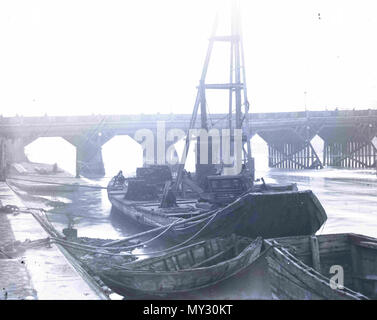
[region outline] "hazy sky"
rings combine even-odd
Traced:
[[[182,0],[96,1],[92,0],[34,1],[0,0],[0,112],[4,115],[42,115],[127,113],[191,113],[210,32],[216,11],[220,9],[220,30],[223,35],[229,22],[229,0]],[[248,90],[252,112],[304,110],[306,104],[309,110],[331,109],[377,108],[377,1],[356,0],[312,0],[241,0]],[[226,46],[222,44],[215,47],[209,73],[209,82],[227,81],[228,52]],[[212,113],[223,111],[218,100],[209,96],[209,108]]]

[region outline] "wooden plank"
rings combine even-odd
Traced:
[[[353,272],[353,277],[354,275],[353,282],[353,288],[354,286],[355,290],[359,291],[363,288],[362,287],[360,280],[357,277],[361,274],[360,257],[358,251],[358,250],[355,244],[352,244],[351,247],[352,266]]]
[[[317,294],[293,275],[287,270],[283,267],[275,260],[270,257],[267,257],[268,267],[268,273],[271,290],[280,300],[317,300],[324,299],[326,298]]]
[[[319,237],[317,237],[319,244],[319,250],[321,255],[326,254],[330,254],[336,252],[349,252],[350,248],[350,247],[347,234],[331,234],[327,235],[322,235]]]
[[[191,263],[194,264],[196,263],[195,257],[191,249],[189,250],[187,250],[188,256],[190,256],[189,260],[193,262]]]
[[[356,245],[361,246],[367,248],[373,249],[377,249],[377,242],[366,241],[362,241],[360,242]]]
[[[201,261],[200,262],[193,265],[192,268],[196,268],[200,267],[209,262],[214,260],[215,259],[221,256],[232,248],[227,248],[229,249],[220,252]]]
[[[287,144],[282,145],[284,146],[282,151],[276,149],[278,154],[277,162],[273,163],[273,167],[282,168],[289,168],[289,164],[293,164],[297,165],[300,168],[305,168],[305,165],[304,165],[302,160],[300,161],[299,162],[294,160],[293,157],[295,154],[299,154],[303,151],[298,151],[296,150],[291,153],[289,153]],[[300,156],[299,159],[301,158],[302,159]]]
[[[171,260],[173,261],[175,268],[176,266],[177,271],[182,269],[181,268],[181,267],[178,260],[177,256],[171,256]]]
[[[318,240],[316,236],[311,236],[310,239],[311,252],[312,256],[313,267],[316,271],[321,272],[320,254],[319,249],[319,245]]]
[[[169,271],[169,269],[166,259],[163,259],[163,263],[166,271]]]
[[[344,290],[336,289],[332,289],[329,284],[330,283],[329,279],[316,272],[312,269],[307,266],[301,264],[301,262],[295,258],[284,249],[280,249],[274,248],[273,251],[274,255],[273,256],[276,261],[297,279],[301,281],[312,290],[317,293],[322,295],[328,299],[366,299],[366,297],[362,295],[347,288],[342,289]]]

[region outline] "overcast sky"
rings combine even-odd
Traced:
[[[96,1],[92,0],[34,1],[0,0],[0,113],[6,116],[19,115],[111,114],[150,113],[191,113],[209,36],[216,11],[220,11],[220,33],[224,34],[229,22],[229,0],[180,0]],[[242,13],[248,92],[253,112],[288,111],[304,110],[306,104],[308,110],[335,109],[364,109],[377,107],[377,2],[362,0],[312,0],[242,0]],[[222,44],[214,47],[208,82],[227,81],[228,48]],[[209,98],[209,108],[212,113],[225,111],[216,98]]]

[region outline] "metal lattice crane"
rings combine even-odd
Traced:
[[[235,129],[241,129],[243,133],[242,138],[243,144],[246,143],[246,150],[242,146],[242,156],[246,171],[250,174],[252,181],[254,178],[254,167],[251,155],[249,116],[249,105],[247,93],[244,58],[242,35],[241,27],[240,6],[239,0],[233,0],[231,14],[231,30],[230,35],[225,36],[217,35],[218,18],[216,17],[209,43],[199,84],[193,111],[186,139],[185,147],[183,152],[182,159],[186,159],[191,139],[191,129],[193,129],[197,120],[198,111],[200,106],[201,126],[202,129],[208,130],[206,96],[206,90],[225,90],[229,91],[229,99],[228,126],[230,130]],[[230,64],[229,83],[211,84],[206,84],[206,78],[209,64],[215,42],[228,42],[230,45]],[[182,181],[183,171],[185,163],[181,163],[178,167],[177,180],[175,186],[176,191]],[[197,161],[197,172],[198,170],[198,159]],[[231,138],[231,143],[235,142]],[[235,106],[235,111],[232,110]],[[209,156],[210,160],[213,157]]]

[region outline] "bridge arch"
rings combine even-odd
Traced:
[[[143,151],[142,146],[129,135],[116,135],[108,140],[102,147],[102,154],[106,175],[107,176],[113,176],[119,172],[121,169],[125,175],[130,175],[135,173],[137,167],[143,166]]]
[[[60,137],[40,137],[25,146],[25,153],[29,161],[37,163],[43,163],[52,164],[57,163],[58,167],[72,174],[75,174],[76,168],[76,148],[71,144],[64,139]]]
[[[256,173],[260,172],[264,172],[268,170],[268,144],[260,135],[256,133],[250,140],[251,146],[252,156],[254,159],[254,164]]]

